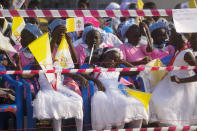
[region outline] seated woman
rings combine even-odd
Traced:
[[[97,73],[89,74],[83,74],[86,78],[93,81],[97,86],[97,90],[92,98],[91,107],[91,111],[92,129],[97,130],[110,129],[114,127],[117,128],[124,128],[125,123],[130,123],[130,128],[140,128],[143,120],[148,120],[148,113],[142,103],[136,99],[130,96],[125,95],[123,90],[121,89],[120,89],[118,80],[120,75],[134,75],[137,73],[135,72],[126,72],[126,74],[123,72],[95,72]],[[115,68],[119,66],[119,63],[126,65],[129,67],[132,67],[132,65],[126,61],[122,60],[122,55],[119,49],[111,48],[105,48],[100,58],[101,66],[100,68]],[[123,85],[124,89],[128,89],[128,87],[124,86]]]

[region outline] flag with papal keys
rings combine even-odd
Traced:
[[[21,39],[21,33],[25,26],[25,22],[23,18],[21,17],[15,17],[13,18],[12,29],[12,36],[11,37],[16,44],[19,44]]]
[[[40,65],[43,71],[44,70],[53,70],[53,65],[51,52],[49,38],[48,33],[46,33],[44,34],[30,44],[28,46],[30,50],[34,56],[37,61]],[[46,76],[49,82],[53,85],[56,83],[54,83],[56,79],[55,77],[55,74],[51,73],[46,73]]]
[[[24,0],[13,0],[13,5],[16,9],[20,9],[24,3],[26,1]]]
[[[14,49],[9,40],[9,38],[6,38],[0,31],[0,49],[5,51],[14,52],[12,53],[16,53],[18,52]]]
[[[84,30],[84,18],[82,17],[78,17],[76,18],[70,18],[66,19],[67,32],[71,32],[80,31]]]
[[[74,66],[72,58],[69,50],[69,46],[67,42],[65,35],[62,39],[57,51],[55,58],[55,64],[56,64],[63,68],[74,68]]]

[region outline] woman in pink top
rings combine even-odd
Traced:
[[[141,39],[141,28],[145,28],[148,33],[148,34],[150,38],[150,35],[148,27],[143,23],[140,24],[140,27],[132,22],[128,21],[124,24],[126,25],[123,25],[121,33],[124,38],[125,36],[128,40],[129,41],[124,43],[124,44],[119,47],[123,53],[124,57],[124,61],[125,60],[129,62],[134,65],[143,65],[147,63],[148,61],[147,56],[152,52],[153,46],[151,42],[150,45],[147,46],[146,42],[145,44],[138,45]]]
[[[86,60],[90,59],[88,57],[90,56],[91,50],[94,44],[94,50],[98,48],[112,47],[111,45],[104,43],[103,42],[104,37],[103,35],[103,31],[101,29],[93,27],[94,26],[90,26],[86,27],[83,33],[82,37],[83,43],[76,46],[76,49],[78,57],[78,61],[81,66],[84,62],[88,62]]]

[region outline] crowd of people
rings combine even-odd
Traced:
[[[53,65],[57,70],[63,68],[57,64],[55,58],[58,48],[63,37],[65,37],[68,43],[69,49],[74,66],[69,68],[79,69],[96,68],[111,68],[144,67],[151,62],[159,59],[165,66],[197,66],[196,58],[197,58],[197,33],[186,33],[188,34],[177,33],[171,17],[152,17],[102,18],[86,17],[84,20],[84,30],[82,31],[67,33],[66,22],[66,18],[56,18],[44,19],[47,21],[44,25],[40,23],[39,18],[25,18],[25,26],[21,33],[21,38],[20,43],[15,43],[11,36],[12,32],[11,28],[12,24],[12,18],[0,18],[0,34],[8,40],[17,51],[15,54],[4,50],[0,50],[0,58],[1,70],[41,70],[41,67],[27,46],[46,32],[50,34],[50,43]],[[77,130],[79,131],[83,130],[83,102],[81,88],[85,88],[89,86],[87,81],[93,81],[95,92],[91,99],[91,121],[92,129],[98,130],[107,129],[140,128],[145,125],[154,126],[175,126],[196,125],[197,111],[196,107],[197,101],[197,89],[195,86],[197,79],[197,70],[177,70],[167,72],[154,88],[151,92],[146,92],[152,94],[149,104],[149,109],[147,110],[141,101],[132,96],[125,94],[124,90],[128,89],[142,91],[140,84],[136,79],[139,75],[140,71],[120,72],[106,72],[84,73],[65,73],[67,74],[56,73],[56,80],[57,82],[55,87],[49,83],[45,74],[27,74],[12,76],[15,80],[25,79],[31,86],[31,92],[34,97],[32,104],[34,117],[38,120],[45,120],[52,119],[55,125],[61,125],[62,119],[75,118]],[[112,1],[106,8],[110,10],[121,9],[137,9],[137,3],[123,3],[120,5]],[[15,96],[14,91],[8,83],[1,80],[1,94],[9,94],[9,96]],[[24,8],[38,9],[40,6],[38,0],[32,0],[29,4],[25,3]],[[89,9],[89,3],[84,0],[80,0],[77,5],[81,9]],[[152,1],[144,4],[144,9],[155,9],[156,5]],[[11,97],[0,97],[0,104],[10,103]],[[1,1],[2,8],[11,8],[7,0]],[[37,94],[34,89],[38,89]]]

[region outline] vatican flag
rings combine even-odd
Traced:
[[[80,31],[84,30],[84,18],[82,17],[78,17],[76,18],[69,18],[66,20],[67,32],[71,32]]]
[[[25,26],[25,22],[23,18],[21,17],[15,17],[13,18],[12,29],[12,36],[11,37],[13,41],[17,44],[19,44],[21,39],[21,33]]]
[[[65,69],[66,68],[74,68],[73,60],[72,59],[71,55],[69,51],[69,46],[67,42],[65,35],[62,39],[57,51],[55,58],[55,63],[53,64],[58,65],[61,67]]]
[[[40,65],[43,71],[44,70],[53,70],[53,65],[51,52],[49,38],[48,33],[46,33],[44,34],[30,44],[28,46],[30,50],[34,56],[37,61]],[[56,85],[56,79],[55,74],[51,73],[47,73],[45,74],[49,82],[50,83],[51,83],[53,87]]]

